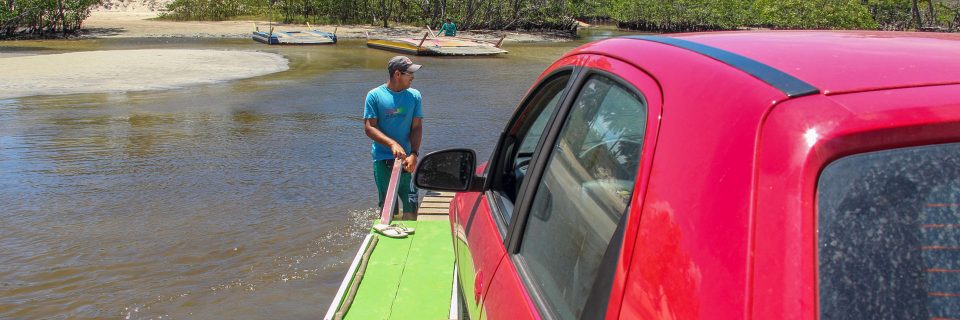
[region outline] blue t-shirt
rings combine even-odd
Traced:
[[[391,91],[385,84],[369,91],[366,97],[364,112],[364,119],[377,118],[379,130],[401,145],[407,153],[411,152],[410,133],[411,126],[414,118],[422,118],[421,94],[418,90],[409,88],[400,92]],[[374,142],[372,148],[373,161],[393,159],[392,150],[387,146]]]

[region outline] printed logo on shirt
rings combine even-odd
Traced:
[[[386,112],[386,116],[389,117],[394,117],[401,116],[405,113],[405,108],[401,107],[397,107],[399,108],[391,109],[387,109]]]

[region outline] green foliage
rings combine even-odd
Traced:
[[[936,21],[936,25],[945,28],[947,31],[954,32],[960,27],[960,0],[951,0],[949,1],[939,1],[935,7],[937,11]]]
[[[742,1],[732,0],[627,0],[625,1],[615,1],[607,10],[607,15],[624,25],[631,26],[642,29],[672,31],[690,31],[716,29],[732,29],[743,25],[748,12]]]
[[[875,29],[877,25],[867,8],[861,4],[859,0],[754,0],[753,7],[755,20],[751,24],[781,29]]]
[[[0,37],[6,38],[29,35],[50,36],[65,36],[79,30],[84,19],[88,17],[93,6],[99,4],[99,0],[0,0]]]
[[[210,20],[217,21],[224,20],[241,15],[249,15],[260,6],[255,1],[247,0],[175,0],[167,5],[167,12],[160,15],[160,19],[187,20]]]
[[[500,29],[530,29],[573,30],[575,25],[574,17],[594,17],[610,0],[277,0],[271,4],[266,0],[176,0],[168,5],[167,12],[161,18],[183,20],[223,20],[241,16],[266,15],[274,20],[289,23],[357,23],[387,26],[399,24],[440,26],[444,17],[453,19],[461,29],[483,28]]]
[[[602,18],[614,20],[622,27],[653,31],[682,31],[727,30],[753,26],[780,29],[860,29],[909,30],[920,27],[924,30],[957,30],[960,25],[960,0],[437,0],[271,0],[221,0],[174,0],[160,18],[182,20],[224,20],[255,16],[288,23],[398,25],[428,25],[437,29],[445,17],[454,20],[460,29],[527,29],[576,31],[576,19]],[[63,34],[76,31],[89,12],[100,0],[0,0],[0,35],[59,33]],[[912,5],[917,1],[917,9]]]
[[[960,25],[960,0],[720,0],[716,1],[696,0],[605,0],[598,8],[594,16],[609,17],[623,27],[654,31],[690,31],[734,29],[753,26],[780,29],[856,29],[911,30],[918,28],[931,31],[956,31]],[[914,1],[918,4],[915,10]]]
[[[867,0],[865,4],[877,24],[879,29],[884,30],[903,30],[909,28],[912,22],[911,14],[912,10],[910,1],[896,0]]]
[[[444,17],[455,21],[461,29],[541,29],[574,31],[576,27],[575,19],[610,18],[622,27],[654,31],[682,31],[727,30],[753,26],[780,29],[868,29],[905,30],[917,25],[913,16],[922,16],[924,26],[954,29],[960,22],[960,0],[917,0],[925,10],[913,11],[912,0],[449,0],[276,0],[271,8],[266,0],[177,0],[168,7],[168,17],[195,20],[220,20],[242,15],[269,15],[275,20],[290,23],[359,23],[386,26],[399,24],[439,26]]]

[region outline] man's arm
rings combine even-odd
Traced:
[[[374,118],[364,119],[364,131],[367,136],[376,142],[390,147],[395,158],[406,158],[407,156],[402,146],[395,141],[384,134],[378,127],[378,120]],[[416,145],[419,146],[419,137]]]
[[[409,172],[413,172],[416,166],[422,138],[422,118],[414,117],[412,121],[410,134],[411,150],[411,154],[405,158],[405,170]]]

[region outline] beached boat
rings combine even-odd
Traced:
[[[337,41],[337,36],[333,33],[318,30],[286,31],[280,31],[274,30],[272,26],[269,32],[260,31],[258,27],[253,33],[252,38],[256,41],[263,43],[272,45],[277,44],[292,44],[296,45],[311,44],[335,44]]]
[[[474,55],[492,55],[505,53],[509,52],[500,48],[503,38],[495,43],[486,42],[481,40],[471,39],[456,37],[433,37],[431,32],[427,31],[422,38],[386,38],[374,39],[368,37],[367,44],[368,47],[416,55],[432,55],[451,56]]]

